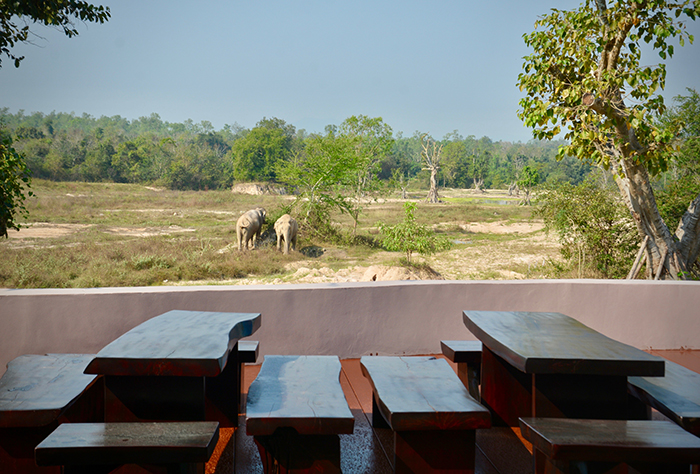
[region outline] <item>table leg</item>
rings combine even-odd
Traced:
[[[629,410],[628,405],[627,380],[625,376],[586,375],[576,374],[527,374],[518,370],[484,346],[482,360],[481,402],[492,411],[492,425],[518,426],[518,417],[556,417],[602,419],[627,419]]]
[[[622,376],[586,375],[572,374],[536,374],[532,376],[533,386],[532,416],[541,417],[558,417],[592,419],[627,419],[628,411],[627,378]]]
[[[513,367],[485,346],[482,353],[481,391],[481,403],[492,411],[492,426],[519,426],[518,418],[535,416],[532,412],[532,375],[521,372]]]
[[[236,427],[238,424],[238,419],[240,404],[241,379],[242,375],[241,364],[238,351],[235,347],[229,354],[228,360],[222,372],[217,377],[205,377],[205,390],[207,402],[207,420],[219,421],[221,427]]]
[[[105,421],[110,422],[119,421],[123,422],[132,421],[205,421],[205,384],[204,377],[155,376],[118,376],[110,375],[105,377]]]

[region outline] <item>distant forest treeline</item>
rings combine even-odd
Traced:
[[[226,189],[236,182],[257,181],[275,182],[279,163],[303,154],[307,141],[314,136],[278,118],[263,119],[250,130],[235,123],[216,131],[209,121],[176,123],[164,122],[157,113],[131,121],[119,116],[96,118],[86,114],[81,116],[65,113],[9,113],[8,108],[0,108],[0,122],[12,133],[15,149],[23,155],[34,177],[60,181],[114,182],[152,184],[180,190]],[[537,169],[541,182],[561,182],[580,183],[592,168],[574,158],[566,158],[558,163],[555,158],[559,142],[495,142],[487,137],[461,136],[456,130],[442,138],[443,149],[439,181],[440,187],[471,188],[477,183],[484,188],[507,188],[518,179],[519,171],[526,166]],[[410,138],[396,133],[391,152],[383,158],[378,177],[386,182],[399,177],[407,181],[414,180],[427,186],[429,174],[421,166],[421,132],[415,132]],[[326,128],[325,134],[333,134],[338,127],[331,125]]]

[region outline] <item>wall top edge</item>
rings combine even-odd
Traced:
[[[265,291],[302,290],[309,289],[339,289],[408,286],[410,285],[421,286],[463,285],[467,286],[484,285],[518,286],[525,285],[587,285],[597,286],[601,285],[628,286],[648,285],[659,286],[700,286],[700,282],[686,281],[614,280],[573,279],[567,280],[559,280],[550,279],[546,280],[416,280],[330,283],[297,284],[257,285],[208,285],[174,286],[128,287],[82,288],[14,289],[0,288],[0,297],[24,296],[59,295],[85,295],[118,294],[193,292],[224,292]]]

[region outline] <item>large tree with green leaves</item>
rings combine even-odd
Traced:
[[[28,189],[30,184],[30,173],[22,158],[15,150],[12,145],[12,138],[0,128],[0,237],[8,237],[7,230],[12,229],[19,230],[20,225],[17,221],[18,216],[27,214],[24,204],[26,197],[32,194]]]
[[[649,45],[663,60],[673,55],[675,38],[681,45],[694,39],[687,33],[685,21],[695,19],[700,13],[700,0],[671,1],[651,0],[585,0],[577,9],[570,11],[553,10],[535,23],[535,31],[523,37],[533,53],[525,58],[524,69],[517,82],[526,95],[521,101],[519,115],[537,139],[552,139],[563,131],[569,143],[559,149],[559,157],[570,155],[612,170],[623,200],[633,217],[641,238],[648,236],[647,263],[656,278],[686,278],[696,263],[700,249],[700,194],[693,199],[673,234],[659,213],[649,177],[666,170],[680,125],[664,126],[658,120],[665,110],[664,99],[658,92],[665,87],[666,68],[663,63],[647,66],[642,63],[642,44]]]
[[[359,217],[364,207],[363,203],[369,194],[376,192],[379,187],[378,175],[381,169],[380,164],[391,152],[394,142],[392,128],[379,117],[374,118],[362,115],[349,117],[340,125],[338,138],[349,142],[355,155],[353,162],[355,162],[353,192],[352,200],[346,200],[346,206],[350,215],[353,219],[353,233],[356,233]]]

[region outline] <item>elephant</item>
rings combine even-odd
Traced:
[[[288,214],[284,214],[275,222],[274,227],[277,237],[277,250],[281,250],[281,241],[284,240],[284,244],[283,253],[288,255],[291,244],[291,249],[295,250],[296,246],[298,227],[297,221]]]
[[[247,250],[251,241],[252,241],[252,247],[255,248],[257,239],[259,240],[264,222],[266,217],[266,209],[259,207],[258,208],[250,210],[241,215],[238,220],[236,226],[238,245],[238,250]]]

